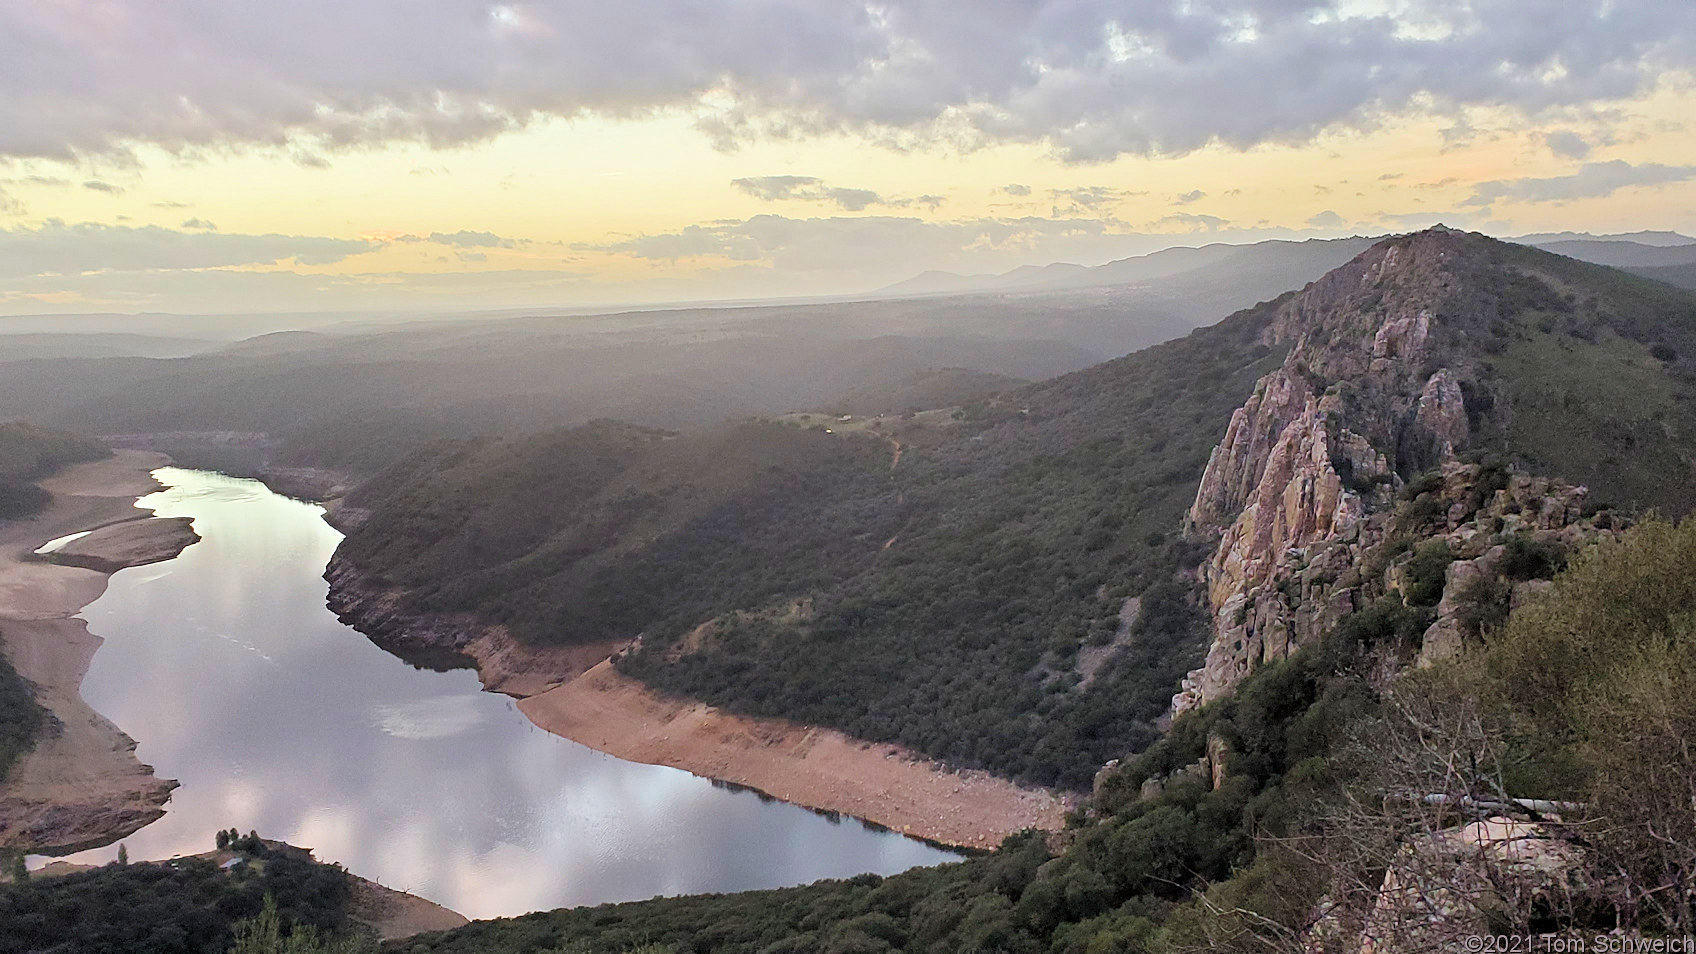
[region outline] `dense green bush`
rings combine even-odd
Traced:
[[[67,465],[109,456],[110,450],[97,442],[72,435],[37,427],[21,422],[0,422],[0,520],[17,519],[30,516],[46,505],[51,496],[33,483]]]
[[[209,861],[189,858],[168,862],[105,866],[91,871],[57,877],[37,877],[20,884],[0,885],[0,954],[225,954],[233,941],[235,923],[260,914],[268,897],[274,900],[284,926],[305,926],[324,933],[347,932],[351,884],[339,867],[318,864],[295,852],[277,852],[256,863],[225,872]]]
[[[4,781],[15,762],[31,749],[37,736],[45,726],[49,715],[35,700],[34,687],[19,675],[4,654],[0,652],[0,782]]]

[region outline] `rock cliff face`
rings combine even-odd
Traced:
[[[1189,536],[1215,545],[1202,570],[1214,632],[1205,665],[1188,676],[1173,705],[1178,713],[1220,697],[1261,663],[1281,659],[1334,626],[1341,618],[1404,586],[1400,570],[1413,559],[1413,543],[1442,538],[1454,559],[1424,656],[1434,659],[1457,648],[1464,629],[1462,592],[1497,584],[1495,566],[1510,545],[1566,548],[1600,529],[1584,518],[1584,489],[1461,463],[1458,457],[1482,416],[1510,413],[1490,392],[1469,339],[1500,319],[1497,302],[1474,292],[1478,237],[1434,230],[1381,243],[1289,300],[1262,336],[1265,345],[1289,348],[1283,366],[1260,381],[1250,399],[1234,413],[1222,443],[1213,451],[1186,522]],[[1406,483],[1420,474],[1431,474],[1419,488]]]

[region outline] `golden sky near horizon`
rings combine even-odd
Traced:
[[[925,69],[881,89],[894,53],[868,69],[828,31],[863,27],[825,18],[816,35],[794,26],[834,68],[815,78],[813,61],[768,64],[738,36],[699,44],[701,59],[722,58],[706,81],[657,69],[650,83],[606,79],[618,59],[563,74],[546,58],[519,84],[503,70],[476,82],[419,67],[416,55],[377,55],[370,71],[342,77],[292,44],[245,50],[270,81],[233,92],[214,57],[185,68],[159,66],[135,37],[190,27],[70,2],[54,16],[4,11],[25,54],[109,52],[108,43],[154,68],[134,95],[120,79],[37,89],[1,114],[0,233],[0,312],[457,309],[864,292],[932,268],[978,273],[1065,260],[1090,265],[1167,246],[1402,231],[1438,222],[1505,235],[1552,231],[1696,230],[1696,87],[1682,55],[1689,16],[1634,40],[1623,18],[1618,41],[1583,50],[1555,23],[1547,50],[1514,65],[1528,74],[1491,90],[1439,89],[1466,51],[1453,35],[1456,63],[1405,24],[1387,26],[1357,76],[1376,78],[1407,59],[1394,83],[1362,94],[1340,79],[1302,78],[1302,50],[1283,55],[1273,41],[1333,42],[1323,3],[1280,33],[1270,3],[1221,0],[1222,57],[1255,54],[1284,65],[1258,90],[1179,47],[1185,35],[1154,24],[1133,35],[1120,19],[1079,31],[1102,49],[1068,59],[1038,43],[984,54],[933,13],[873,19],[868,34],[926,46]],[[592,16],[573,4],[470,5],[452,2],[504,44],[515,36],[552,57],[564,26]],[[1141,62],[1172,89],[1138,100],[1121,73]],[[1038,51],[1071,71],[1063,84],[1049,68],[995,89]],[[790,22],[821,4],[768,0]],[[445,39],[422,32],[417,45],[462,52],[445,23]],[[1338,50],[1354,50],[1361,25],[1351,20]],[[1581,85],[1575,65],[1587,55],[1596,75]],[[639,46],[625,52],[634,69],[650,52]],[[1044,21],[1024,28],[1052,46]],[[493,54],[467,54],[463,73]],[[599,25],[622,43],[621,23]],[[1622,63],[1641,75],[1621,85]]]

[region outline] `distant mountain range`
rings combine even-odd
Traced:
[[[1227,281],[1246,273],[1289,273],[1295,287],[1345,262],[1383,237],[1356,236],[1336,239],[1272,240],[1247,244],[1216,243],[1199,247],[1175,247],[1091,267],[1070,263],[1022,266],[1000,274],[963,274],[933,270],[875,291],[876,297],[896,297],[1067,290],[1144,283],[1208,271]],[[1643,231],[1603,236],[1576,232],[1542,233],[1507,239],[1592,263],[1630,269],[1696,266],[1696,238],[1669,231]]]

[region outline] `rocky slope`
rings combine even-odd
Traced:
[[[1494,241],[1437,228],[1381,243],[1288,301],[1261,335],[1265,345],[1289,347],[1283,366],[1261,379],[1213,452],[1186,520],[1187,534],[1214,547],[1201,571],[1214,633],[1204,666],[1190,673],[1173,704],[1179,713],[1220,697],[1261,663],[1281,659],[1322,635],[1344,617],[1395,590],[1410,604],[1439,599],[1422,654],[1426,660],[1452,653],[1468,627],[1467,609],[1528,581],[1525,573],[1551,574],[1566,552],[1619,524],[1616,518],[1586,508],[1587,488],[1527,474],[1500,463],[1487,467],[1460,459],[1504,430],[1514,411],[1482,342],[1503,336],[1526,309],[1557,308],[1564,302],[1542,277],[1493,258]],[[1408,572],[1419,540],[1431,572],[1446,574],[1425,593],[1411,593]]]

